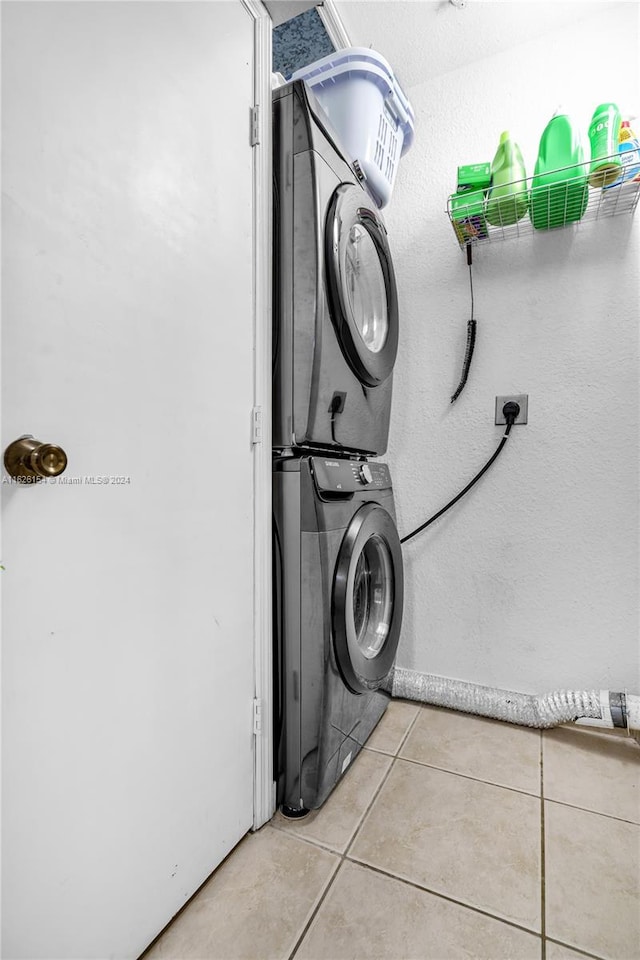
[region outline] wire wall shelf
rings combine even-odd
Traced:
[[[592,161],[548,172],[544,176],[544,183],[533,177],[508,183],[495,189],[478,190],[455,194],[447,200],[447,213],[460,247],[464,249],[470,245],[507,240],[535,234],[543,235],[550,230],[570,226],[579,227],[584,223],[620,215],[633,215],[640,198],[640,156],[636,168],[619,166],[618,154],[606,159],[617,163],[613,171],[611,163],[597,170],[592,170]],[[626,178],[607,182],[622,175]]]

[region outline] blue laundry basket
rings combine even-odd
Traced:
[[[390,201],[401,156],[411,147],[414,135],[414,113],[388,62],[377,52],[368,48],[352,47],[337,51],[293,73],[291,80],[303,79],[311,89],[330,119],[348,156],[358,163],[365,177],[365,184],[380,209]]]

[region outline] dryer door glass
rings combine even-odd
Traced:
[[[344,681],[352,692],[360,693],[379,687],[388,674],[393,664],[400,635],[403,599],[403,573],[401,544],[394,520],[384,508],[375,503],[367,503],[357,511],[344,535],[335,568],[332,603],[332,620],[334,647],[337,664]]]
[[[344,357],[364,386],[376,387],[392,374],[398,348],[398,305],[396,283],[385,227],[373,203],[361,187],[354,184],[342,184],[335,192],[328,208],[325,229],[325,276],[327,297],[332,320]]]
[[[359,222],[350,228],[345,260],[345,282],[350,309],[358,332],[366,348],[374,353],[379,353],[386,341],[389,327],[385,281],[377,249],[369,233]]]

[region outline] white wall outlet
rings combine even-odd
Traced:
[[[507,395],[496,397],[495,412],[495,425],[501,425],[506,424],[506,419],[503,413],[503,408],[506,403],[510,401],[518,403],[520,407],[520,411],[514,422],[514,425],[527,424],[528,420],[528,395]]]

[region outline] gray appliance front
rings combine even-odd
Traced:
[[[396,283],[385,228],[378,211],[331,139],[330,125],[301,81],[282,89],[274,100],[275,260],[274,295],[274,385],[273,448],[333,448],[370,455],[382,454],[387,448],[392,390],[392,372],[397,350],[398,314]]]
[[[403,583],[401,550],[395,522],[388,470],[384,464],[365,464],[378,480],[378,489],[366,490],[367,481],[359,478],[363,463],[305,458],[278,462],[274,474],[275,528],[279,551],[278,576],[280,595],[275,605],[279,611],[276,633],[280,707],[275,726],[279,732],[278,762],[278,802],[290,810],[315,809],[322,804],[360,750],[386,709],[389,697],[378,689],[393,664],[401,625]],[[350,483],[355,492],[345,490],[345,499],[319,499],[317,473],[334,471],[342,490]],[[328,497],[340,496],[337,490],[326,490],[331,482],[321,478]],[[338,598],[342,589],[343,609]]]

